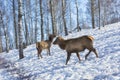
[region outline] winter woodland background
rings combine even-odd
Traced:
[[[120,80],[120,0],[0,0],[0,80],[76,80]],[[91,52],[87,60],[85,60],[85,54],[88,53],[88,50],[79,53],[82,60],[79,63],[77,58],[75,54],[72,54],[71,58],[68,64],[69,65],[65,65],[65,60],[67,55],[65,50],[61,50],[58,46],[54,45],[51,46],[51,56],[47,56],[46,51],[42,51],[43,58],[38,60],[36,47],[35,43],[43,40],[47,40],[49,34],[54,34],[59,35],[66,39],[74,38],[79,37],[83,35],[90,35],[95,38],[93,44],[97,51],[100,58],[98,58]]]
[[[24,48],[29,45],[33,44],[38,41],[45,40],[48,38],[48,34],[66,35],[67,35],[70,33],[71,33],[87,29],[92,28],[100,28],[105,26],[105,25],[113,23],[118,22],[120,21],[120,0],[0,0],[0,52],[6,51],[7,53],[10,50],[19,48],[19,52],[22,53],[23,53],[23,48]]]

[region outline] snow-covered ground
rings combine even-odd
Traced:
[[[85,52],[80,52],[80,54],[82,61],[79,63],[77,56],[73,53],[69,62],[68,61],[68,65],[65,65],[66,57],[67,56],[65,51],[60,49],[58,46],[54,45],[52,45],[51,50],[51,56],[47,56],[46,50],[45,49],[42,53],[43,57],[42,59],[38,59],[37,56],[37,51],[35,47],[35,44],[27,47],[24,51],[24,54],[25,58],[20,60],[19,61],[18,50],[12,50],[8,53],[0,53],[0,57],[4,58],[4,59],[9,62],[3,66],[6,68],[0,68],[0,80],[120,80],[120,23],[116,23],[114,24],[108,25],[103,28],[100,29],[102,30],[94,29],[82,30],[81,32],[69,34],[68,36],[64,37],[66,39],[78,37],[84,35],[90,35],[94,36],[95,40],[94,41],[94,46],[96,49],[99,55],[99,58],[96,58],[96,57],[92,52],[89,56],[87,60],[85,60],[85,54],[87,54],[88,50],[83,51]],[[1,60],[0,62],[1,64]]]

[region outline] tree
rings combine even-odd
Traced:
[[[20,59],[24,58],[23,51],[23,42],[22,29],[22,0],[18,0],[18,21],[19,33],[19,59]]]
[[[69,7],[70,19],[70,31],[72,31],[71,26],[72,28],[72,22],[71,11],[72,13],[71,8],[71,2],[69,2]]]
[[[26,2],[23,2],[23,12],[25,13],[23,15],[24,16],[24,25],[25,25],[25,31],[24,31],[24,34],[25,34],[26,46],[29,45],[29,31],[28,30],[29,27],[28,27],[27,21],[29,21],[27,20],[27,14],[26,11],[28,11],[26,8],[28,5]],[[26,4],[25,4],[26,3]],[[26,5],[26,6],[25,5]]]
[[[37,0],[35,0],[35,8],[36,6],[35,11],[35,42],[37,42],[37,30],[38,32],[37,28],[38,30],[37,25],[37,20],[38,22],[37,15],[37,2],[38,4]]]
[[[65,17],[65,13],[66,5],[65,0],[62,0],[62,15],[63,23],[64,27],[65,35],[68,35],[68,30],[67,29]]]
[[[50,1],[46,1],[47,7],[47,19],[46,17],[47,21],[47,28],[46,30],[47,32],[48,37],[50,33],[49,22],[49,4],[48,6],[49,2]]]
[[[56,5],[55,0],[50,0],[49,5],[50,3],[50,10],[51,18],[52,26],[53,34],[57,34],[57,30],[56,21],[55,11]]]
[[[79,14],[78,7],[77,0],[75,0],[76,8],[77,14],[77,18],[76,16],[77,20],[77,31],[80,31],[81,29],[79,23]]]
[[[112,9],[110,8],[111,4],[111,1],[109,0],[104,1],[106,2],[102,2],[103,4],[102,3],[103,9],[100,10],[103,10],[102,21],[103,28],[106,24],[109,24],[110,16],[110,14],[109,14]],[[113,6],[112,5],[112,7],[113,7]]]
[[[0,27],[0,54],[2,51],[2,36],[1,38],[2,34],[1,32],[2,32]],[[0,25],[1,27],[1,23],[0,21]]]
[[[14,32],[16,33],[14,33],[15,41],[15,48],[19,49],[18,48],[18,31],[16,23],[16,19],[15,6],[15,0],[11,1],[13,2],[13,19],[14,23],[13,21],[14,28]]]
[[[94,0],[91,0],[91,10],[92,22],[92,27],[94,30],[95,26],[94,15]]]
[[[8,28],[6,26],[8,25],[6,25],[4,24],[3,15],[2,11],[0,9],[0,20],[3,30],[5,37],[6,43],[5,41],[6,45],[6,52],[9,52],[9,46],[8,33]],[[8,18],[6,14],[5,18],[6,16],[6,24],[8,23],[7,20],[8,22]]]
[[[99,22],[98,20],[99,24],[99,30],[100,28],[100,18],[101,20],[100,12],[100,8],[101,10],[100,5],[100,0],[98,0],[98,8],[99,12],[98,10],[99,14]]]
[[[0,35],[0,54],[2,51],[2,39]]]
[[[34,37],[33,32],[34,34],[33,30],[34,32],[33,25],[32,12],[32,5],[31,7],[32,0],[28,0],[29,13],[29,17],[30,21],[29,20],[30,33],[28,34],[30,34],[29,38],[30,40],[30,44],[29,45],[33,44],[34,42],[34,38],[33,40]],[[31,36],[32,36],[32,37],[31,38]]]
[[[44,35],[43,22],[43,17],[42,4],[42,0],[39,0],[40,4],[40,10],[41,22],[41,40],[44,40]]]

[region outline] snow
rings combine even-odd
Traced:
[[[78,37],[84,35],[90,35],[94,36],[95,40],[94,41],[94,46],[98,52],[99,58],[95,58],[97,57],[92,53],[89,55],[87,60],[85,60],[85,54],[87,54],[88,50],[86,50],[82,52],[80,52],[80,56],[82,60],[80,63],[77,57],[76,54],[72,54],[72,55],[69,62],[68,61],[68,65],[65,65],[66,57],[66,51],[62,50],[56,45],[52,45],[51,50],[51,56],[47,56],[46,50],[42,51],[43,58],[38,59],[37,56],[37,51],[35,47],[35,44],[28,46],[24,51],[25,58],[24,58],[20,60],[19,61],[18,50],[12,50],[8,53],[0,53],[0,57],[4,58],[7,62],[4,67],[0,68],[0,80],[44,80],[120,80],[120,23],[114,23],[116,24],[111,24],[101,28],[100,30],[98,29],[90,29],[82,30],[81,32],[73,33],[69,34],[68,36],[64,36],[65,39],[73,38]],[[0,63],[1,65],[1,60]]]

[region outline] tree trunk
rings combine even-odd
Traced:
[[[30,26],[30,45],[34,43],[34,38],[33,40],[34,36],[33,29],[33,24],[32,15],[32,11],[31,7],[32,9],[31,4],[31,0],[29,0],[29,9],[30,13],[29,11],[30,23],[29,22]]]
[[[106,11],[107,10],[106,7],[107,9],[105,2],[104,5],[103,3],[104,7],[103,19],[102,24],[103,22],[103,28],[105,26],[106,22],[106,16],[107,18]]]
[[[6,52],[9,52],[9,48],[8,41],[7,28],[5,30],[5,27],[3,19],[3,15],[1,11],[0,12],[0,20],[2,21],[0,21],[2,25],[5,37],[6,43]]]
[[[1,32],[1,27],[0,29],[0,54],[2,51],[2,43]],[[0,22],[0,24],[1,24],[1,23]]]
[[[92,27],[94,30],[95,26],[94,15],[94,0],[91,0],[91,10],[92,22]]]
[[[31,38],[31,44],[35,43],[34,42],[34,32],[33,23],[32,16],[31,19],[31,32],[30,30],[31,34],[32,37]]]
[[[27,41],[27,45],[26,46],[31,44],[31,39],[32,35],[30,33],[31,27],[30,23],[31,25],[31,17],[30,12],[31,14],[30,9],[30,4],[31,6],[30,1],[31,0],[23,0],[26,1],[25,5],[26,9],[25,9],[26,11],[25,15],[26,21],[26,25],[28,26],[26,26],[28,31],[26,32],[27,36],[27,40],[25,41]]]
[[[72,31],[72,23],[71,12],[71,2],[69,2],[69,6],[70,14],[70,31]]]
[[[66,24],[65,15],[65,11],[66,5],[64,0],[62,0],[62,17],[64,26],[65,34],[66,35],[68,35],[68,32]]]
[[[75,0],[76,7],[77,15],[77,31],[79,32],[81,29],[79,23],[79,14],[78,7],[77,0]]]
[[[53,31],[52,31],[54,35],[54,31],[53,22],[54,22],[53,20],[53,16],[52,12],[53,14],[52,9],[52,0],[50,0],[49,5],[50,3],[50,10],[51,18],[52,26],[51,24],[52,28]]]
[[[2,44],[2,32],[0,27],[0,53],[1,53],[3,49]],[[2,19],[1,10],[0,13],[0,26],[2,26]]]
[[[8,32],[8,28],[5,29],[5,25],[4,28],[3,27],[5,36],[6,42],[6,51],[8,54],[9,50],[9,43]]]
[[[24,17],[25,29],[25,34],[26,46],[29,45],[29,38],[28,40],[29,36],[28,27],[26,19],[26,15],[24,13]]]
[[[42,4],[42,0],[39,0],[40,4],[40,9],[41,21],[41,40],[44,40],[44,35],[43,22],[43,17]]]
[[[52,30],[53,34],[56,34],[57,36],[57,30],[55,17],[55,13],[54,8],[56,7],[53,7],[54,2],[53,4],[54,0],[50,0],[49,5],[50,3],[50,8],[51,18],[52,26]]]
[[[30,45],[29,44],[29,40],[28,42],[29,34],[27,22],[25,9],[25,5],[26,5],[24,1],[23,3],[23,9],[24,13],[23,16],[24,14],[24,19],[25,31],[24,30],[25,37],[25,39],[26,43],[25,41],[24,46]]]
[[[14,28],[15,36],[14,34],[15,40],[15,48],[18,49],[18,31],[16,23],[16,19],[15,6],[15,0],[13,0],[13,17],[14,21],[13,26],[14,24]]]
[[[24,58],[23,51],[23,42],[22,29],[22,0],[18,0],[18,21],[19,33],[19,59],[20,59]]]
[[[37,0],[35,0],[35,7],[36,5],[35,12],[35,42],[37,42],[37,30],[38,32],[37,28],[38,30],[37,25]]]
[[[49,11],[49,6],[47,6],[47,30],[46,28],[47,32],[47,36],[49,36],[50,32],[49,25],[49,13],[48,9]],[[49,3],[48,1],[47,5]]]
[[[98,4],[99,16],[99,30],[101,25],[100,24],[100,16],[101,18],[100,13],[100,0],[98,0]]]

